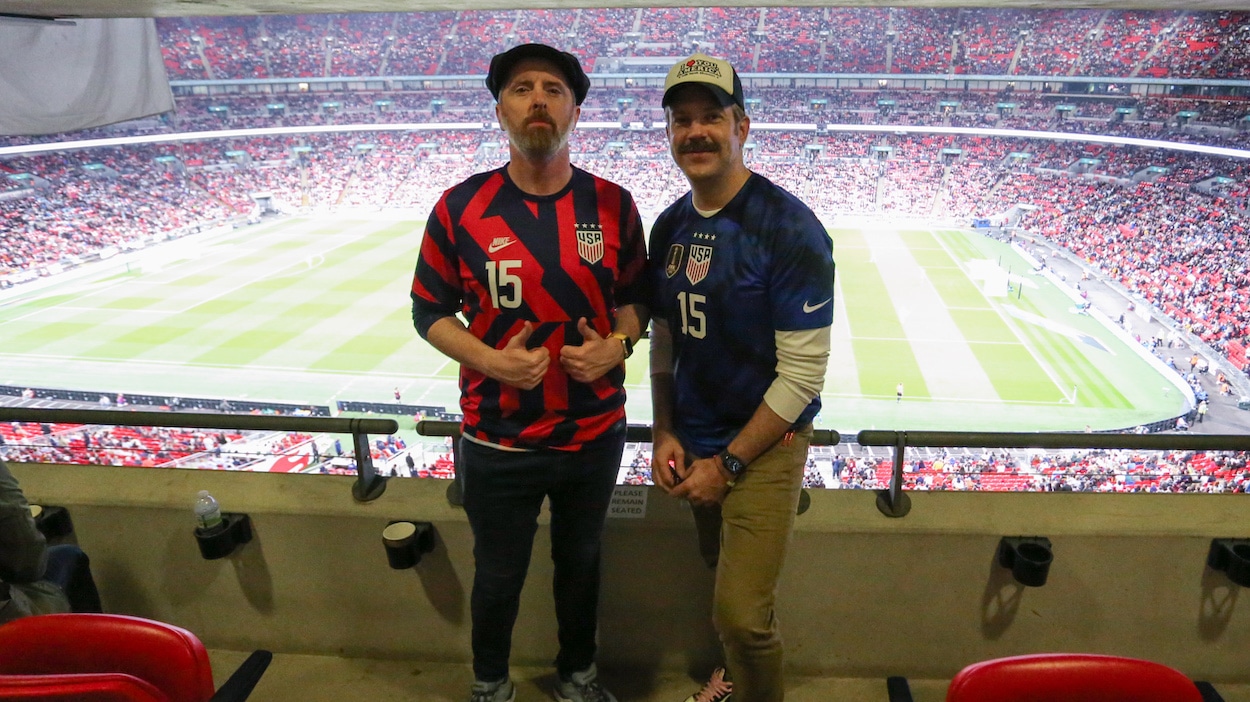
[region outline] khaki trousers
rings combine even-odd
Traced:
[[[708,565],[716,568],[712,619],[724,648],[726,664],[734,685],[733,702],[779,702],[784,699],[783,645],[775,610],[777,585],[787,552],[801,489],[812,431],[811,425],[797,432],[787,446],[783,440],[753,461],[719,507],[693,509],[699,537],[700,551]]]

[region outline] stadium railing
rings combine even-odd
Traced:
[[[910,511],[910,499],[903,488],[904,468],[907,447],[926,447],[1081,449],[1199,450],[1210,451],[1250,451],[1250,435],[1188,435],[1048,432],[1042,433],[1016,432],[957,432],[864,430],[856,434],[856,442],[862,446],[894,448],[890,485],[886,489],[877,491],[877,509],[887,516],[897,518],[906,516]],[[456,422],[434,421],[417,422],[417,433],[433,437],[459,437],[459,426]],[[832,430],[816,430],[813,435],[812,446],[835,445],[842,441],[839,432]],[[651,427],[632,425],[627,428],[627,441],[648,443],[651,439]],[[459,506],[462,487],[460,473],[457,469],[455,482],[448,487],[447,495],[450,502]],[[453,443],[453,454],[458,467],[459,457],[458,446]]]
[[[968,432],[865,430],[856,434],[856,442],[863,447],[890,447],[894,449],[890,483],[886,489],[878,491],[877,507],[884,515],[898,518],[910,513],[910,499],[903,488],[907,448],[960,447],[982,449],[1030,448],[1045,449],[1116,449],[1166,451],[1250,451],[1250,435],[1224,434],[1147,434],[1063,432]],[[356,457],[357,479],[352,486],[353,497],[360,502],[373,501],[385,491],[386,477],[378,473],[372,462],[369,434],[395,434],[399,428],[395,419],[302,417],[241,414],[193,413],[0,407],[0,422],[16,422],[269,431],[351,434]],[[430,437],[459,437],[458,422],[423,420],[416,424],[417,433]],[[841,433],[825,429],[814,431],[812,446],[831,446],[842,442]],[[627,442],[650,442],[650,426],[632,425],[627,428]],[[447,498],[454,505],[461,505],[462,486],[459,469],[455,480],[448,486]],[[452,452],[456,464],[459,460],[458,446],[453,441]]]
[[[910,499],[902,488],[906,448],[912,447],[1023,448],[1054,449],[1118,449],[1165,450],[1250,451],[1250,435],[1137,434],[1066,432],[957,432],[865,430],[857,433],[857,441],[861,446],[894,447],[891,481],[888,489],[878,491],[877,507],[886,517],[904,517],[910,512]]]
[[[458,439],[460,435],[460,426],[458,422],[424,420],[417,423],[416,427],[419,434],[432,437],[453,437]],[[463,480],[459,466],[459,442],[453,442],[453,457],[457,468],[454,482],[447,489],[448,500],[455,505],[461,505]],[[838,444],[842,439],[838,431],[821,429],[813,431],[812,446],[830,446]],[[626,442],[652,442],[652,427],[643,425],[628,425],[626,433]]]
[[[310,417],[214,413],[195,413],[110,410],[50,409],[0,407],[0,422],[22,422],[145,427],[157,427],[351,434],[358,477],[352,488],[353,497],[360,502],[374,501],[384,493],[387,479],[376,471],[372,461],[369,434],[395,434],[399,428],[395,419]]]

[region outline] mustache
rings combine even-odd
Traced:
[[[678,147],[678,153],[684,154],[689,153],[714,152],[719,150],[717,144],[713,141],[709,139],[694,139],[684,143]]]
[[[523,126],[528,126],[532,124],[539,123],[546,124],[554,128],[556,126],[553,118],[548,113],[539,113],[526,119]]]

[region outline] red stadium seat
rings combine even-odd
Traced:
[[[28,675],[0,675],[0,700],[36,700],[40,702],[166,702],[169,698],[154,686],[134,676],[121,673],[96,673],[90,674]]]
[[[949,684],[946,702],[1203,702],[1203,696],[1194,682],[1182,673],[1165,665],[1143,660],[1105,655],[1056,653],[1016,656],[974,663],[961,670]]]
[[[246,699],[273,657],[268,651],[255,651],[219,691],[215,691],[210,663],[202,642],[192,633],[175,625],[121,614],[75,614],[32,615],[0,626],[0,700],[120,700],[174,702],[220,702]]]

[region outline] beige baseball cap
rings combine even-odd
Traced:
[[[723,107],[735,105],[745,109],[742,84],[736,71],[728,61],[711,57],[702,53],[696,53],[675,64],[669,71],[665,82],[662,106],[667,107],[674,90],[679,87],[690,84],[697,84],[708,88]]]

